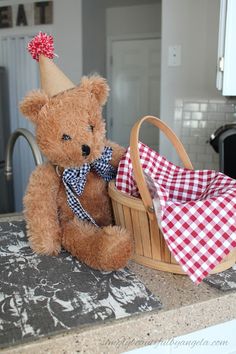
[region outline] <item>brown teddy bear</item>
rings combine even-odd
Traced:
[[[62,246],[74,256],[92,268],[104,270],[115,270],[125,266],[132,253],[132,241],[128,231],[112,224],[113,220],[111,204],[107,190],[107,181],[115,177],[115,171],[124,152],[124,148],[106,139],[105,134],[105,124],[102,117],[102,107],[107,100],[109,89],[105,80],[99,76],[83,77],[79,86],[75,86],[69,81],[55,64],[44,55],[38,57],[41,73],[41,85],[45,90],[31,91],[20,104],[20,111],[36,125],[36,141],[41,150],[48,160],[45,164],[38,166],[31,175],[24,202],[28,234],[32,249],[39,254],[56,255],[60,252]]]

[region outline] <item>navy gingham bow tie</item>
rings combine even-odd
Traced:
[[[86,183],[87,175],[91,169],[94,171],[107,182],[115,178],[116,174],[116,169],[109,163],[112,157],[112,148],[106,146],[103,151],[100,158],[99,158],[90,164],[86,163],[79,168],[71,168],[65,169],[62,175],[62,179],[66,190],[67,196],[67,201],[70,207],[75,214],[81,219],[86,220],[92,222],[96,226],[98,226],[95,221],[86,211],[82,206],[78,198],[83,192]]]

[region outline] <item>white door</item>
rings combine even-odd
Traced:
[[[133,125],[138,119],[145,115],[154,115],[159,117],[160,107],[160,71],[161,49],[161,39],[141,39],[139,40],[122,40],[112,41],[111,82],[111,99],[110,108],[108,111],[108,136],[113,140],[124,146],[128,146],[129,142],[130,132]],[[147,144],[154,149],[158,149],[159,137],[158,131],[149,125],[145,125],[142,130],[140,140]]]

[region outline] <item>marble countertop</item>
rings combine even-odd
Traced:
[[[156,312],[145,313],[114,321],[106,322],[102,325],[95,325],[76,329],[72,331],[26,344],[2,350],[3,353],[13,354],[30,353],[48,353],[52,354],[57,353],[92,353],[96,354],[109,353],[121,353],[125,351],[151,344],[200,329],[236,318],[236,292],[231,291],[223,292],[211,287],[205,283],[195,286],[187,276],[177,275],[150,269],[137,264],[131,261],[129,264],[129,268],[138,275],[143,282],[154,294],[158,296],[163,304],[163,309]],[[0,221],[22,220],[22,214],[8,215],[0,216]]]

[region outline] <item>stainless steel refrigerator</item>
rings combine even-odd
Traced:
[[[6,146],[10,133],[10,128],[9,105],[9,101],[7,72],[4,67],[0,67],[0,214],[9,213],[14,211],[14,204],[13,181],[6,181],[4,174],[5,158]]]

